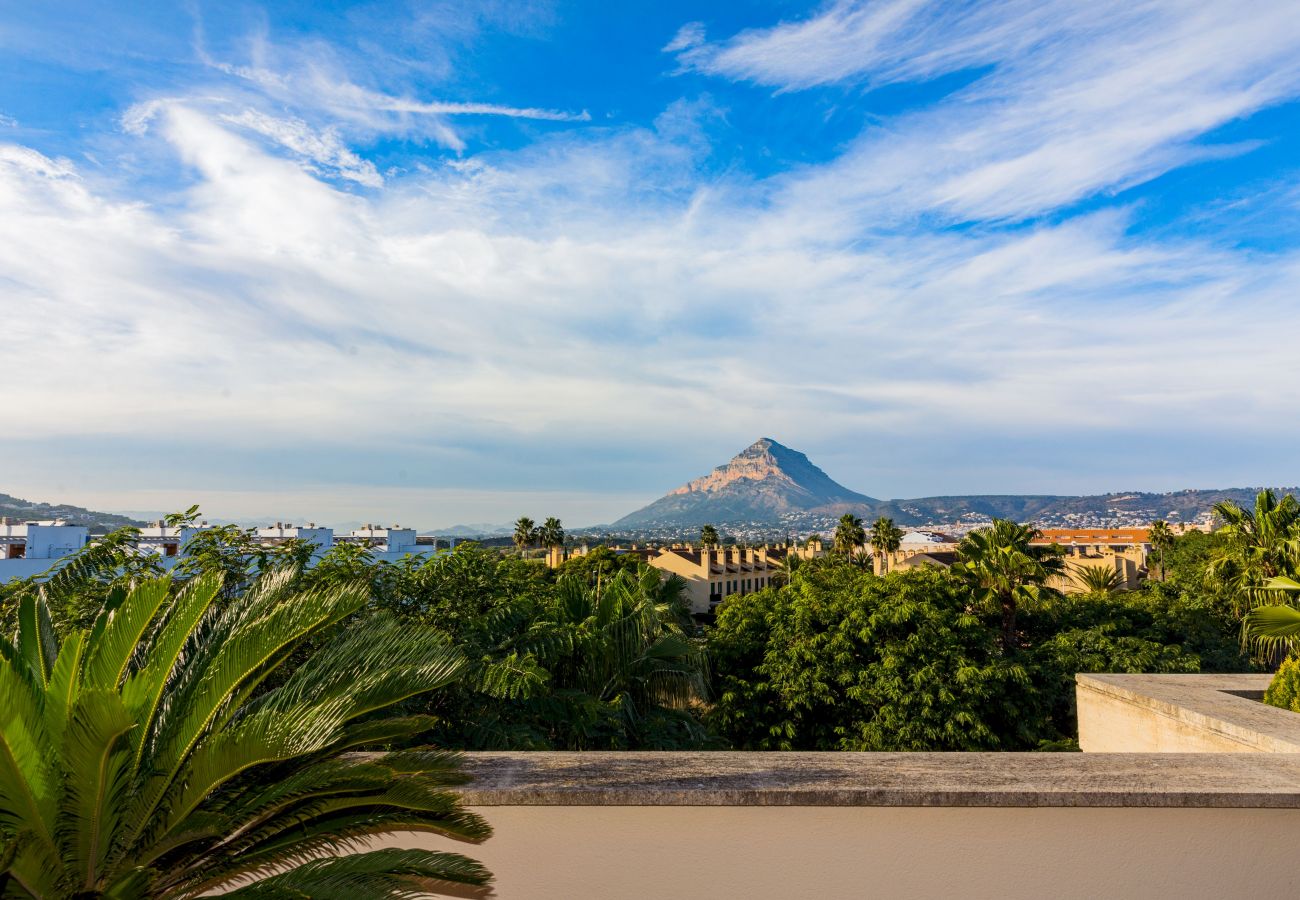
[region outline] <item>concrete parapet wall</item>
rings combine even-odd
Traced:
[[[456,849],[482,861],[497,875],[497,897],[536,900],[671,898],[964,898],[1289,898],[1300,895],[1300,868],[1292,864],[1294,835],[1300,826],[1300,754],[835,753],[592,753],[470,753],[465,763],[475,780],[461,790],[465,801],[491,823],[496,835],[479,847],[425,835],[397,834],[375,839],[375,845]]]

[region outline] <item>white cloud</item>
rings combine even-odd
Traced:
[[[466,145],[451,120],[457,117],[482,116],[565,123],[590,122],[590,113],[480,102],[425,99],[358,84],[353,73],[366,68],[340,59],[331,49],[312,42],[304,46],[279,46],[263,35],[252,40],[250,48],[252,64],[240,65],[214,59],[200,43],[195,50],[207,67],[241,81],[257,95],[296,110],[302,118],[328,117],[332,122],[345,125],[355,136],[368,137],[379,135],[423,136],[459,153]]]
[[[303,159],[320,166],[326,171],[370,187],[378,187],[384,183],[372,162],[363,159],[346,146],[335,128],[316,130],[299,118],[277,118],[255,110],[249,109],[235,115],[223,115],[221,120],[243,127],[270,138]]]

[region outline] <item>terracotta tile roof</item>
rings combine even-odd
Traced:
[[[1036,544],[1100,544],[1125,545],[1149,543],[1151,530],[1144,528],[1115,528],[1113,529],[1043,529],[1041,537],[1032,542]]]

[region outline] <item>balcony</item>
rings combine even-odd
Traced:
[[[1262,691],[1268,676],[1080,676],[1078,686],[1082,746],[1086,753],[478,753],[467,756],[474,782],[463,789],[465,799],[493,824],[495,837],[468,851],[497,873],[497,895],[504,898],[672,898],[935,897],[1295,897],[1300,890],[1300,866],[1295,865],[1295,835],[1300,833],[1300,716],[1251,700]],[[391,835],[379,844],[447,847],[451,842],[419,835]]]

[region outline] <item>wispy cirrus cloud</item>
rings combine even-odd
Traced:
[[[201,31],[194,49],[208,69],[235,78],[251,90],[253,96],[275,101],[309,118],[323,116],[352,129],[358,135],[423,134],[452,151],[464,151],[465,143],[450,121],[456,117],[487,117],[567,123],[590,122],[588,111],[570,111],[463,100],[436,100],[357,84],[351,72],[364,68],[364,61],[346,62],[333,49],[312,41],[300,46],[277,46],[261,33],[250,37],[248,51],[250,62],[237,64],[214,58],[202,43]]]
[[[959,220],[1012,220],[1039,215],[1104,191],[1117,191],[1197,160],[1251,149],[1252,145],[1208,146],[1197,141],[1220,126],[1300,94],[1300,38],[1289,2],[1258,2],[1242,7],[1214,4],[1097,2],[1084,5],[1069,2],[951,3],[915,0],[868,3],[840,0],[811,17],[709,43],[697,29],[669,46],[686,69],[793,91],[834,84],[865,88],[971,70],[971,82],[937,103],[867,129],[836,163],[812,173],[803,188],[818,203],[835,194],[837,205],[861,204],[907,212],[937,212]]]

